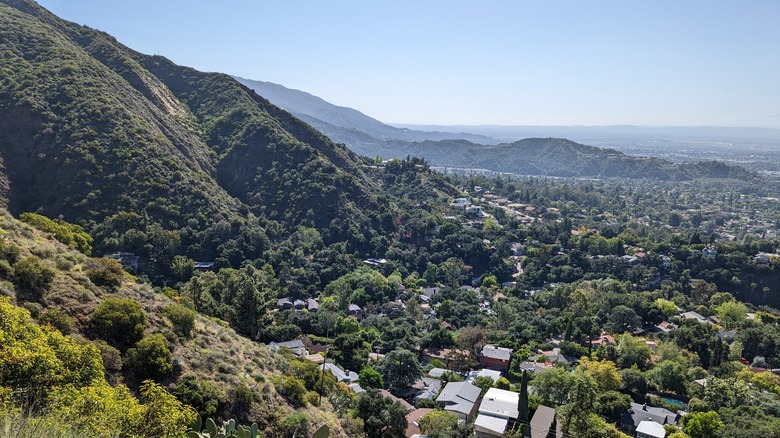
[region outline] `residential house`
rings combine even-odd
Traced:
[[[297,310],[299,311],[306,307],[306,302],[302,301],[304,300],[296,299],[293,303],[293,307]]]
[[[698,321],[702,323],[707,322],[707,319],[700,314],[694,311],[690,311],[681,314],[680,317],[686,319],[693,319]]]
[[[359,378],[358,374],[353,371],[343,370],[334,364],[332,363],[325,363],[319,366],[321,370],[326,369],[332,373],[336,378],[338,382],[344,382],[349,384],[358,382]]]
[[[562,438],[563,436],[560,425],[556,418],[556,413],[555,409],[544,405],[539,405],[530,421],[530,438],[547,438],[550,434],[550,430],[554,428],[556,438]]]
[[[664,332],[666,333],[675,330],[679,328],[676,324],[666,321],[664,321],[655,326],[656,331]]]
[[[422,377],[413,387],[418,390],[414,397],[415,406],[422,400],[434,400],[441,389],[442,385],[441,381],[439,379],[430,377]]]
[[[267,345],[269,349],[273,352],[277,352],[280,348],[284,347],[290,349],[294,355],[302,358],[306,356],[308,353],[302,341],[297,339],[295,340],[280,342],[272,342]]]
[[[679,419],[678,414],[663,408],[657,407],[653,407],[632,402],[630,408],[622,415],[620,423],[622,429],[630,434],[634,434],[642,421],[649,421],[657,423],[662,426],[667,424],[676,425]]]
[[[712,245],[707,245],[702,251],[702,257],[708,259],[715,259],[717,255],[717,249]]]
[[[722,330],[718,332],[717,331],[716,336],[720,341],[725,342],[731,342],[733,339],[738,333],[736,330]]]
[[[432,297],[440,292],[440,288],[438,287],[432,287],[430,288],[424,288],[423,291],[423,295],[430,299]]]
[[[354,383],[347,385],[352,389],[353,393],[358,394],[365,392],[365,390],[361,387],[359,383]]]
[[[478,415],[474,424],[476,433],[478,437],[501,437],[507,429],[509,425],[517,420],[518,416],[518,407],[519,395],[518,393],[491,387],[484,396],[478,410]]]
[[[399,403],[400,404],[405,408],[407,412],[411,412],[416,408],[410,404],[406,401],[400,398],[395,396],[387,390],[383,389],[382,388],[381,393],[384,397],[392,400]]]
[[[502,374],[500,371],[488,369],[483,369],[481,370],[472,371],[467,375],[466,381],[470,383],[474,383],[474,380],[478,377],[487,377],[492,378],[493,382],[497,382],[499,378],[501,378]]]
[[[127,252],[116,252],[118,253],[105,254],[105,257],[114,259],[120,262],[123,267],[130,268],[137,271],[139,267],[140,263],[140,257],[133,253]]]
[[[527,371],[533,373],[544,371],[553,367],[552,363],[546,362],[535,362],[523,361],[519,367],[521,371]]]
[[[362,309],[361,307],[355,304],[350,304],[348,308],[348,311],[349,315],[354,317],[359,320],[361,320],[363,316]]]
[[[639,425],[636,430],[636,438],[664,438],[666,435],[666,431],[662,425],[653,421],[641,421]]]
[[[472,420],[477,407],[476,403],[479,398],[481,392],[480,388],[467,382],[449,382],[440,393],[436,400],[437,405],[441,407],[446,411],[454,414],[459,418],[468,422]]]
[[[293,301],[292,301],[288,298],[281,298],[277,300],[277,308],[280,310],[285,310],[292,309],[293,307]]]
[[[504,372],[508,371],[513,351],[511,348],[499,347],[489,344],[483,347],[479,359],[480,364],[487,368]]]
[[[325,360],[324,356],[320,354],[309,354],[304,356],[304,358],[308,360],[317,364],[322,364],[326,361]]]
[[[210,270],[214,268],[215,262],[214,262],[195,261],[197,262],[194,262],[194,269],[201,271],[206,271]]]
[[[314,312],[318,311],[319,307],[319,304],[317,300],[313,298],[309,298],[306,300],[307,310],[310,312]]]

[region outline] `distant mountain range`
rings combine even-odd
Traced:
[[[569,140],[550,136],[556,127],[441,126],[399,127],[390,126],[353,109],[334,105],[308,93],[287,88],[273,83],[236,78],[240,82],[275,104],[308,123],[335,142],[344,144],[358,154],[370,157],[399,158],[414,156],[425,158],[432,166],[469,169],[475,168],[520,174],[572,177],[604,177],[647,178],[680,180],[701,177],[748,179],[756,176],[740,167],[712,161],[700,163],[677,163],[663,159],[628,155],[615,149],[588,146]],[[602,135],[606,132],[624,135],[635,132],[636,127],[608,127],[598,128],[560,127],[559,133]],[[692,127],[690,133],[699,132]],[[532,137],[516,141],[526,136]]]

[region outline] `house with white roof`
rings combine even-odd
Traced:
[[[652,421],[641,421],[639,425],[636,430],[636,438],[664,438],[666,435],[666,431],[662,425],[656,422]]]
[[[493,437],[501,437],[507,429],[510,423],[516,421],[519,415],[518,408],[519,394],[514,392],[509,391],[496,388],[490,388],[484,396],[478,410],[479,414],[474,424],[478,436]]]
[[[344,382],[348,384],[357,382],[359,381],[359,377],[357,373],[353,371],[345,371],[340,368],[334,364],[328,362],[320,365],[320,369],[323,370],[327,369],[329,371],[335,376],[338,382]]]

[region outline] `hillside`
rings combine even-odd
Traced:
[[[600,177],[647,178],[665,180],[687,180],[696,177],[746,179],[753,178],[750,173],[738,167],[715,162],[678,164],[662,159],[627,155],[616,150],[588,146],[564,139],[554,138],[527,138],[516,142],[496,144],[497,140],[487,136],[460,132],[457,127],[430,127],[429,131],[394,127],[384,124],[353,109],[334,105],[308,93],[267,82],[236,78],[240,82],[302,119],[336,142],[346,144],[355,152],[367,157],[402,158],[413,156],[425,158],[431,165],[438,167],[479,168],[519,174],[573,177]],[[570,132],[572,128],[560,127],[560,132]],[[494,127],[496,134],[501,134],[501,127]]]
[[[35,322],[52,324],[65,334],[76,339],[77,343],[96,346],[102,354],[106,377],[109,382],[137,389],[139,381],[128,361],[129,350],[117,344],[118,350],[102,342],[91,321],[98,306],[110,299],[123,298],[140,304],[148,322],[142,337],[149,338],[156,334],[162,334],[173,356],[173,372],[154,378],[175,393],[183,382],[196,382],[204,402],[211,400],[212,416],[255,421],[274,437],[285,433],[281,420],[297,409],[275,389],[272,379],[290,371],[290,364],[282,355],[273,354],[264,346],[239,335],[222,321],[200,315],[195,316],[192,332],[180,333],[166,309],[176,306],[184,298],[177,295],[163,295],[122,272],[116,285],[100,284],[95,275],[97,259],[92,259],[50,238],[47,234],[14,219],[5,211],[0,211],[0,232],[2,236],[0,284],[0,298],[8,297],[31,312]],[[40,289],[40,295],[34,298],[20,280],[23,260],[35,259],[51,276],[47,284]],[[298,409],[309,418],[314,429],[324,423],[330,426],[332,436],[345,436],[326,398],[322,409],[310,406]],[[0,360],[9,372],[0,375],[0,389],[5,386],[18,391],[24,389],[25,382],[15,382],[12,377],[18,369],[11,365],[14,359],[0,345]],[[238,387],[250,388],[254,401],[244,408],[238,405],[237,392]],[[57,393],[59,386],[46,387],[49,393]],[[33,379],[33,371],[27,369],[27,379]],[[2,409],[2,391],[0,391],[0,409]]]
[[[223,259],[232,264],[257,257],[268,243],[267,229],[291,230],[300,224],[320,229],[327,244],[355,236],[393,233],[396,223],[379,221],[373,211],[394,209],[388,201],[378,202],[379,183],[365,175],[360,158],[342,146],[336,145],[301,121],[268,102],[227,75],[200,72],[173,64],[165,58],[137,53],[101,32],[63,21],[33,3],[20,0],[0,1],[0,70],[0,150],[2,199],[12,213],[35,211],[85,225],[96,237],[96,252],[132,251],[169,263],[173,253],[184,253],[195,259]],[[144,248],[143,241],[158,240],[156,248]]]

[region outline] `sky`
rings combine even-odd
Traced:
[[[162,55],[179,64],[206,71],[217,71],[306,91],[338,105],[351,107],[387,123],[462,125],[587,125],[732,126],[780,127],[780,1],[670,0],[472,0],[409,0],[379,1],[355,0],[186,0],[39,0],[40,4],[63,18],[110,33],[127,46],[144,53]]]

